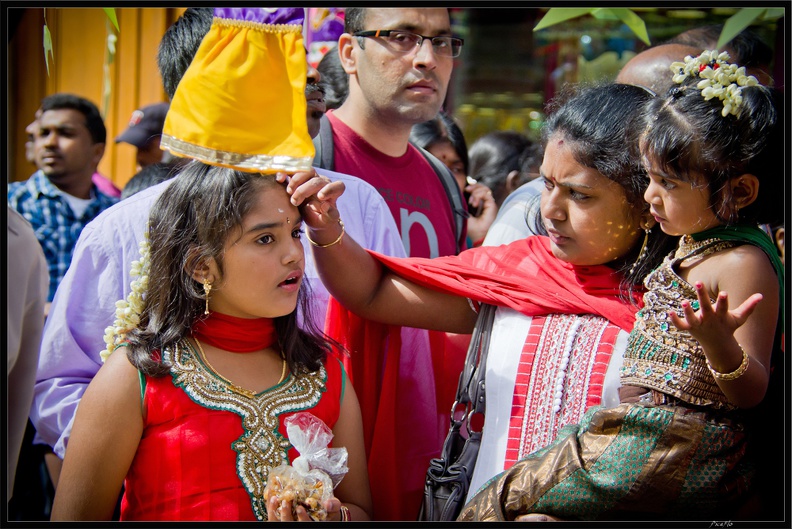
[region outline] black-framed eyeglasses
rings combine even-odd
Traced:
[[[401,53],[409,53],[420,47],[425,39],[431,41],[433,52],[438,55],[452,57],[457,57],[460,55],[462,46],[464,42],[461,38],[449,36],[436,36],[432,37],[417,34],[403,30],[369,30],[352,33],[356,37],[364,37],[383,38],[388,44],[391,49]]]

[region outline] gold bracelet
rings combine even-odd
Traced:
[[[346,522],[351,521],[351,515],[349,510],[347,506],[342,505],[340,508],[341,521]]]
[[[345,229],[343,221],[339,218],[338,222],[342,229],[340,234],[337,239],[330,243],[326,244],[319,244],[312,240],[308,235],[306,230],[306,237],[310,244],[316,247],[321,248],[326,248],[334,245],[340,242],[343,237],[345,233]]]
[[[727,373],[723,373],[716,371],[708,360],[706,360],[707,366],[716,380],[732,381],[740,377],[746,372],[749,362],[749,357],[742,347],[740,346],[743,355],[741,364],[734,371]]]

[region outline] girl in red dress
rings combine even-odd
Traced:
[[[280,178],[208,165],[195,161],[173,182],[152,209],[144,259],[132,268],[144,271],[128,302],[120,302],[120,318],[131,323],[121,344],[114,345],[111,328],[108,351],[124,346],[119,354],[110,354],[80,402],[51,514],[53,520],[110,520],[123,484],[121,520],[311,520],[306,509],[275,496],[265,501],[264,490],[270,470],[299,456],[287,437],[285,418],[306,410],[323,420],[335,435],[331,444],[348,450],[348,472],[324,505],[327,520],[367,520],[371,509],[360,412],[356,394],[330,344],[315,331],[305,310],[298,328],[297,304],[309,295],[302,285],[304,262],[301,213],[291,203]],[[298,191],[310,195],[317,183],[308,181]]]

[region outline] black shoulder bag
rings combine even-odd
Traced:
[[[486,361],[496,306],[482,303],[467,354],[464,368],[460,376],[455,402],[452,408],[450,428],[442,449],[441,457],[432,459],[427,472],[423,502],[419,516],[419,521],[454,521],[464,506],[481,441],[481,430],[475,431],[471,428],[470,421],[474,414],[485,414],[485,379]],[[464,423],[468,436],[466,440],[462,435],[461,430]]]

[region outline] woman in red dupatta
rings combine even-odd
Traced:
[[[398,348],[398,325],[459,333],[472,333],[480,302],[498,305],[486,373],[487,409],[482,442],[470,489],[474,494],[479,486],[552,438],[563,425],[577,422],[588,407],[600,404],[618,405],[618,369],[626,340],[640,304],[641,280],[673,247],[674,242],[652,227],[655,223],[641,197],[647,180],[638,156],[636,118],[652,95],[640,87],[610,84],[584,88],[559,106],[545,127],[545,152],[541,173],[545,186],[541,198],[541,228],[547,233],[502,246],[473,248],[455,256],[432,259],[411,258],[395,259],[364,250],[345,234],[335,206],[343,185],[329,184],[312,197],[296,192],[292,200],[301,206],[320,276],[338,303],[332,303],[325,331],[348,347],[351,376],[377,380],[373,374],[385,371],[377,412],[399,417],[391,431],[373,431],[365,441],[371,445],[369,468],[398,473],[398,465],[377,466],[377,462],[398,461],[399,448],[411,435],[409,407],[392,399],[396,382],[382,348]],[[373,490],[371,494],[399,498],[399,490]],[[310,174],[296,174],[289,189],[305,181]],[[367,389],[356,384],[365,413]],[[460,372],[447,373],[456,382]]]

